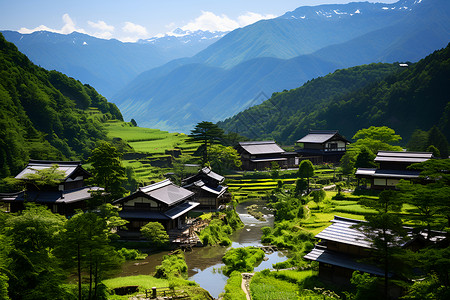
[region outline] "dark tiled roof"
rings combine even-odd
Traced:
[[[103,190],[102,188],[96,187],[83,187],[70,190],[60,191],[34,191],[22,192],[7,194],[0,194],[0,200],[7,202],[17,202],[32,201],[38,203],[72,203],[85,200],[91,198],[91,191]]]
[[[18,179],[26,179],[27,174],[34,174],[38,170],[49,168],[53,165],[58,164],[58,170],[65,172],[65,180],[72,176],[75,172],[80,170],[84,173],[90,176],[91,174],[85,170],[81,166],[81,161],[50,161],[34,160],[30,160],[28,164],[15,178]]]
[[[316,235],[316,238],[347,244],[353,245],[365,248],[371,248],[372,243],[368,241],[363,233],[355,228],[351,227],[364,221],[349,219],[336,216],[331,220],[332,224]]]
[[[217,196],[218,197],[220,196],[227,191],[228,187],[223,186],[219,185],[216,187],[211,187],[206,185],[203,181],[200,180],[196,182],[193,184],[203,190],[213,194]]]
[[[329,131],[323,130],[310,130],[308,134],[296,142],[299,143],[317,143],[321,144],[326,142],[336,136],[349,143],[349,141],[342,137],[338,132],[339,131],[333,131],[327,130]]]
[[[168,218],[173,219],[175,219],[180,216],[186,213],[199,205],[200,205],[200,203],[194,202],[185,202],[179,205],[178,205],[171,209],[166,211],[165,214]]]
[[[224,181],[224,177],[214,172],[209,168],[208,167],[204,167],[201,171],[203,173],[209,177],[210,177],[219,182],[220,183],[222,183]]]
[[[388,170],[380,169],[362,168],[358,168],[355,173],[355,175],[360,176],[374,177],[385,178],[394,178],[402,179],[400,178],[408,179],[419,178],[420,172],[421,171],[409,170]]]
[[[145,196],[166,204],[169,206],[175,205],[177,203],[187,199],[195,194],[194,193],[184,188],[178,186],[174,184],[168,179],[151,185],[139,188],[136,192],[126,197],[113,201],[113,203],[118,203],[126,201],[134,198],[140,196]]]
[[[309,260],[316,261],[333,265],[345,268],[352,270],[356,270],[379,276],[384,276],[384,271],[377,267],[372,265],[359,262],[353,257],[332,251],[327,250],[323,248],[316,246],[311,252],[307,254],[304,258]],[[389,278],[394,274],[389,273]]]
[[[414,163],[418,163],[426,161],[432,158],[433,156],[431,152],[405,152],[397,151],[399,152],[391,151],[379,151],[375,159],[375,162],[399,162]]]
[[[240,142],[239,145],[246,151],[250,154],[253,155],[261,154],[284,153],[284,150],[280,147],[273,141],[256,141],[254,142]]]

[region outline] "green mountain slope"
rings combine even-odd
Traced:
[[[91,87],[55,71],[48,71],[35,65],[12,44],[6,41],[0,33],[0,177],[16,174],[29,158],[40,159],[55,159],[76,158],[81,159],[87,156],[97,140],[106,138],[106,134],[102,129],[99,119],[122,119],[121,113],[115,105],[107,102],[105,98],[99,94]],[[91,116],[94,112],[95,117]]]
[[[275,94],[261,105],[253,107],[219,123],[222,128],[256,139],[274,139],[283,144],[291,144],[306,134],[309,129],[337,129],[346,136],[351,136],[360,128],[385,125],[394,128],[403,138],[409,138],[415,129],[429,130],[433,125],[437,125],[448,139],[450,135],[449,125],[450,103],[448,96],[450,92],[450,46],[436,52],[403,70],[394,65],[373,64],[338,71],[332,74],[311,81],[297,89]],[[397,71],[386,78],[371,83],[371,79],[379,78],[393,70]]]

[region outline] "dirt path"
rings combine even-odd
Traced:
[[[251,298],[249,290],[249,286],[251,279],[254,274],[255,273],[242,273],[242,280],[241,287],[244,292],[245,292],[247,300],[251,300]]]

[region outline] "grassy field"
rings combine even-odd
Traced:
[[[198,144],[186,143],[187,135],[180,133],[171,133],[155,129],[136,127],[132,126],[131,123],[113,120],[105,123],[105,128],[107,135],[110,139],[121,139],[134,149],[131,152],[124,155],[123,164],[126,167],[132,167],[136,174],[137,180],[144,184],[148,184],[152,181],[158,181],[164,179],[163,174],[171,172],[172,156],[166,152],[176,150],[180,151],[184,154],[191,154],[197,149]]]

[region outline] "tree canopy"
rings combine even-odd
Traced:
[[[206,164],[208,160],[208,154],[210,146],[215,143],[219,143],[222,139],[224,131],[215,124],[211,122],[205,121],[201,121],[203,122],[198,123],[188,136],[190,137],[186,142],[191,142],[202,143],[198,150],[199,154],[201,154],[202,158],[202,165]]]

